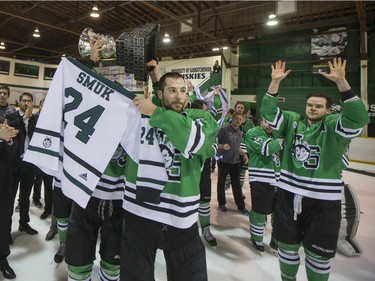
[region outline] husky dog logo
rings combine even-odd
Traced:
[[[302,142],[303,136],[297,134],[293,143],[292,149],[292,153],[297,161],[303,164],[304,167],[308,169],[315,169],[319,167],[320,157],[320,147],[315,145],[309,145],[306,141]]]
[[[298,162],[304,162],[309,159],[310,153],[310,151],[308,143],[304,142],[303,144],[298,144],[293,147],[293,152]]]
[[[52,139],[49,137],[47,135],[43,141],[43,145],[46,149],[47,148],[51,147],[52,143]]]
[[[127,155],[125,151],[121,145],[118,145],[118,146],[111,159],[111,161],[117,161],[119,166],[124,167],[126,163],[126,155]]]
[[[181,171],[181,154],[174,146],[170,140],[168,140],[164,132],[158,129],[157,129],[155,134],[157,138],[162,156],[164,164],[168,177],[168,181],[171,182],[178,182],[180,181]]]
[[[164,143],[159,144],[160,148],[163,158],[164,164],[167,169],[173,166],[173,157],[174,153],[173,152],[174,148],[172,144],[169,142],[165,144],[162,144]]]

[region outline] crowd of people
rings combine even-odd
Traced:
[[[17,191],[19,195],[19,231],[35,236],[39,232],[29,225],[30,198],[33,187],[39,189],[43,180],[45,192],[45,207],[41,220],[52,215],[50,230],[45,238],[50,241],[58,233],[60,245],[54,261],[68,263],[68,280],[90,280],[99,232],[101,237],[100,248],[100,280],[120,280],[149,281],[154,280],[156,250],[162,249],[166,260],[168,280],[205,281],[207,277],[205,248],[199,233],[212,246],[219,244],[210,231],[211,185],[212,158],[218,165],[217,208],[222,212],[227,212],[225,193],[226,186],[230,184],[238,211],[249,219],[249,238],[256,251],[264,252],[263,237],[267,216],[272,214],[272,231],[271,247],[278,252],[281,280],[295,281],[300,261],[298,251],[302,244],[306,254],[306,272],[309,281],[328,280],[330,271],[330,259],[335,256],[341,218],[342,158],[351,140],[360,134],[363,127],[369,122],[365,106],[351,88],[345,77],[346,61],[339,58],[329,62],[330,72],[320,74],[337,85],[344,110],[342,114],[330,114],[331,99],[322,93],[312,93],[307,97],[305,116],[278,108],[278,94],[280,83],[289,73],[284,62],[280,61],[271,66],[271,83],[261,103],[259,119],[256,126],[245,114],[245,103],[238,102],[220,128],[217,120],[218,94],[214,91],[213,98],[217,100],[211,104],[197,97],[179,73],[169,72],[160,77],[156,61],[148,62],[154,90],[153,97],[133,96],[131,103],[134,120],[133,139],[123,137],[100,174],[94,190],[85,190],[85,186],[72,179],[88,196],[87,200],[63,193],[66,173],[50,175],[37,166],[38,158],[32,163],[23,160],[28,148],[37,153],[46,153],[56,135],[63,142],[64,131],[52,132],[50,138],[46,137],[41,147],[37,148],[33,138],[34,132],[49,134],[37,121],[45,116],[33,113],[33,96],[29,93],[22,93],[19,98],[19,111],[7,103],[11,90],[6,86],[0,86],[0,185],[1,189],[0,268],[5,279],[13,279],[17,276],[7,261],[12,242],[11,225]],[[251,210],[246,209],[242,188],[247,170],[251,191]],[[102,44],[100,40],[91,43],[91,66],[99,60]],[[94,115],[85,116],[90,119],[77,135],[82,142],[82,131],[92,125]],[[108,88],[119,89],[112,82],[102,80]],[[92,75],[91,71],[81,68],[82,74]],[[101,131],[91,131],[86,140]],[[138,144],[139,152],[128,149]],[[47,96],[45,107],[51,102]],[[33,198],[34,204],[38,202],[39,198]],[[87,174],[80,174],[84,181]],[[57,121],[62,124],[69,119]]]

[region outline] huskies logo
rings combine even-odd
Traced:
[[[297,134],[293,143],[292,151],[292,155],[293,153],[295,159],[302,164],[305,168],[310,169],[316,169],[319,167],[320,157],[320,146],[310,145],[306,142],[302,142],[303,136],[304,135],[299,135]]]
[[[51,147],[52,143],[52,139],[51,138],[47,136],[43,141],[43,145],[46,149],[47,148]]]
[[[157,138],[162,155],[165,167],[167,172],[168,178],[170,182],[176,181],[174,182],[178,182],[180,181],[180,177],[181,169],[180,171],[181,163],[181,154],[173,145],[167,138],[164,132],[157,128],[156,133],[156,138]]]
[[[125,151],[121,145],[118,145],[117,149],[116,147],[116,150],[111,159],[111,161],[117,161],[119,166],[122,167],[124,167],[126,163],[126,155],[127,155]]]
[[[174,149],[172,144],[170,142],[166,144],[159,144],[160,149],[163,157],[164,164],[167,169],[171,168],[173,164],[173,158],[174,152],[173,154]]]

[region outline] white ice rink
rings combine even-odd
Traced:
[[[218,242],[218,246],[214,248],[204,241],[206,247],[209,281],[273,281],[280,280],[279,267],[277,257],[269,252],[270,226],[268,225],[265,235],[266,251],[262,254],[256,251],[249,242],[249,219],[238,212],[234,203],[231,190],[226,191],[228,212],[224,213],[217,210],[216,191],[217,172],[212,174],[211,230]],[[11,246],[11,254],[8,259],[10,264],[17,274],[17,281],[67,281],[67,267],[65,263],[55,264],[52,259],[59,245],[57,236],[51,241],[45,241],[45,236],[49,229],[50,218],[42,221],[39,217],[44,209],[38,209],[31,204],[30,210],[31,226],[39,231],[39,235],[31,236],[18,231],[18,213],[13,214],[13,230],[12,235],[15,243]],[[365,252],[360,256],[354,257],[347,257],[338,253],[331,263],[331,272],[330,281],[375,281],[375,177],[352,172],[344,171],[344,181],[353,186],[360,201],[362,214],[356,239]],[[165,266],[162,252],[159,251],[156,261],[156,271],[155,275],[157,281],[166,281]],[[299,281],[307,281],[304,265],[303,252],[301,249],[301,264],[297,279]],[[362,165],[351,163],[352,168],[375,172],[375,166]],[[246,197],[246,205],[250,210],[250,192],[247,183],[243,190]],[[94,265],[93,281],[98,281],[98,258]],[[0,272],[0,281],[3,278]]]

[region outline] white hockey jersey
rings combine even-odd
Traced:
[[[139,144],[139,139],[141,127],[141,115],[132,104],[133,94],[84,66],[72,58],[64,58],[59,65],[50,87],[32,139],[23,160],[33,163],[49,174],[61,178],[63,193],[84,208],[93,192],[118,145],[120,143],[134,161],[138,162]]]

